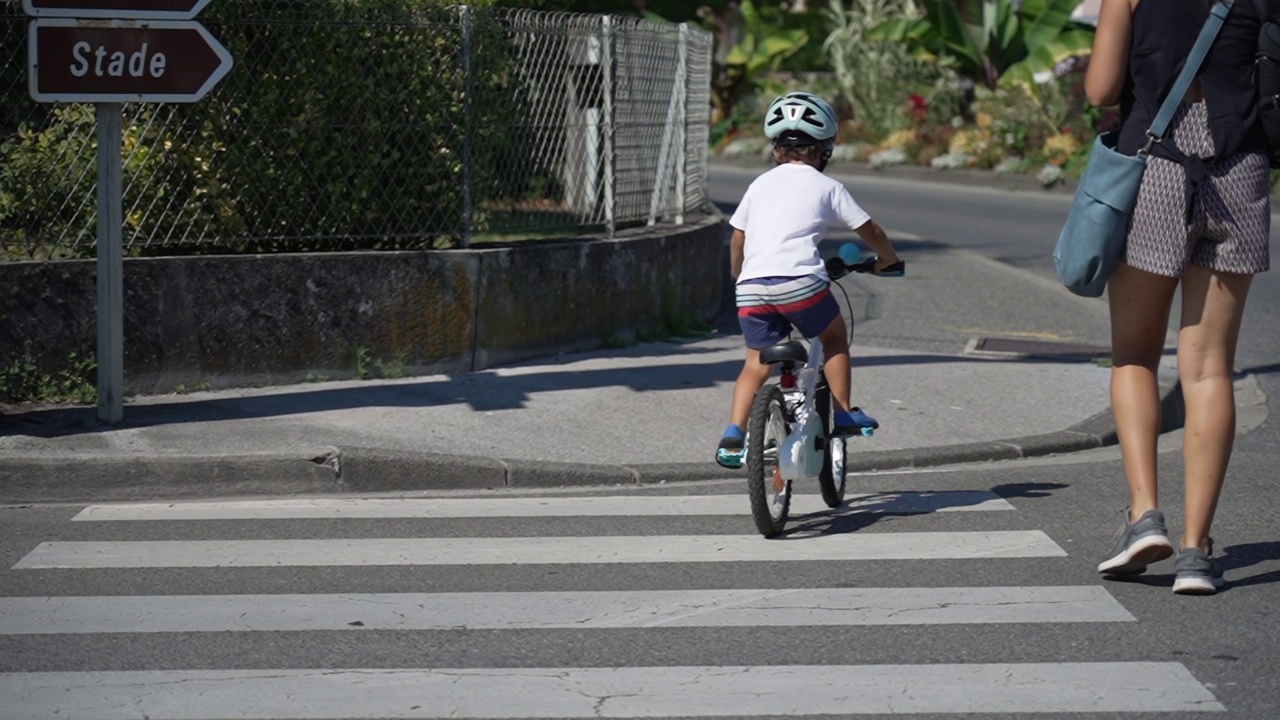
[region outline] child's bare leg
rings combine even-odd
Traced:
[[[1135,521],[1148,511],[1156,508],[1158,500],[1157,473],[1157,445],[1160,423],[1159,392],[1156,372],[1163,352],[1170,305],[1179,280],[1135,269],[1121,262],[1110,277],[1108,290],[1110,306],[1113,365],[1111,376],[1111,402],[1131,497],[1130,522]]]
[[[754,397],[761,387],[768,379],[772,370],[771,366],[764,364],[760,361],[760,351],[748,348],[743,368],[735,383],[731,406],[730,423],[745,430]]]
[[[851,408],[851,383],[850,358],[848,344],[848,333],[842,317],[838,316],[832,322],[819,336],[825,358],[823,370],[833,398],[839,408],[848,412]]]
[[[1182,318],[1178,346],[1178,367],[1186,409],[1184,452],[1186,511],[1182,547],[1198,547],[1208,553],[1209,533],[1232,450],[1236,427],[1236,411],[1233,385],[1234,359],[1243,311],[1252,276],[1214,272],[1195,265],[1188,267],[1183,278]]]

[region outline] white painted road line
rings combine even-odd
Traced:
[[[87,568],[149,568],[528,564],[655,563],[700,562],[906,560],[1042,557],[1066,557],[1065,551],[1041,531],[995,531],[991,532],[905,532],[820,535],[792,540],[767,540],[757,535],[536,537],[488,538],[300,539],[258,540],[43,542],[20,560],[12,569]]]
[[[485,498],[300,498],[262,500],[91,505],[72,518],[77,521],[247,520],[339,518],[455,518],[510,517],[750,515],[750,503],[745,494],[700,496],[625,496]],[[1013,505],[990,491],[949,491],[945,492],[914,492],[849,495],[847,508],[831,511],[817,495],[794,495],[792,505],[793,515],[822,512],[870,512],[915,513],[1014,510]]]
[[[564,629],[678,627],[744,627],[1044,623],[1132,622],[1136,619],[1103,588],[1094,586],[1024,587],[734,589],[661,591],[327,594],[51,597],[0,597],[0,635],[187,632]]]
[[[94,717],[98,720],[168,720],[318,718],[757,717],[761,716],[938,713],[950,714],[1223,711],[1225,707],[1179,663],[1129,663],[955,664],[833,666],[442,669],[293,669],[19,673],[0,674],[1,717],[11,720]]]

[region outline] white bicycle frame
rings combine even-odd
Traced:
[[[796,372],[796,388],[783,390],[784,401],[794,417],[793,430],[779,445],[777,465],[782,477],[788,480],[797,480],[818,478],[824,461],[823,451],[820,445],[821,437],[821,421],[817,414],[815,403],[816,387],[824,359],[821,342],[816,338],[808,338],[809,354],[808,362]]]

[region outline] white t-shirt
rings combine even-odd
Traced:
[[[818,247],[829,226],[837,220],[855,231],[871,218],[854,200],[844,185],[808,164],[786,163],[769,170],[751,183],[730,220],[731,226],[745,232],[744,262],[738,281],[763,277],[816,275],[829,280]]]

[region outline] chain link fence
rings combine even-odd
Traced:
[[[422,0],[217,0],[197,18],[229,49],[236,65],[205,99],[189,104],[125,104],[124,109],[124,245],[130,255],[441,248],[524,238],[596,233],[644,223],[677,222],[706,206],[712,37],[700,28],[631,18],[431,4]],[[96,240],[95,106],[89,104],[35,103],[27,87],[27,25],[20,0],[0,1],[0,260],[92,257]]]

